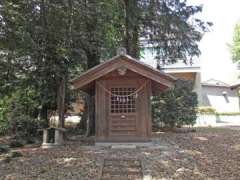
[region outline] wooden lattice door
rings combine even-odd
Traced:
[[[110,88],[110,92],[111,92],[110,96],[109,109],[109,136],[113,139],[125,140],[130,137],[135,137],[137,134],[137,121],[136,123],[137,117],[137,94],[135,94],[136,90],[135,86],[128,85],[130,86],[114,86]]]

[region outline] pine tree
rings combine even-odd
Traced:
[[[0,97],[11,96],[18,89],[25,89],[30,88],[37,92],[34,100],[39,104],[40,112],[42,118],[47,119],[47,111],[58,108],[60,113],[61,119],[63,119],[64,104],[68,102],[66,94],[69,92],[69,80],[78,74],[98,64],[108,58],[116,54],[116,49],[120,46],[126,47],[128,54],[138,59],[146,45],[151,45],[156,52],[159,63],[173,63],[178,61],[189,62],[191,58],[200,54],[197,43],[201,39],[202,35],[207,29],[208,25],[202,21],[193,17],[197,13],[201,11],[201,6],[189,6],[185,1],[175,0],[63,0],[59,1],[53,0],[23,0],[19,1],[11,0],[1,0],[0,5],[0,75],[1,80],[0,85]],[[60,125],[64,125],[63,120]]]

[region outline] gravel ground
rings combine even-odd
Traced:
[[[150,147],[133,149],[115,149],[103,148],[92,146],[83,146],[76,142],[57,149],[43,149],[39,148],[27,149],[21,149],[23,157],[14,158],[8,163],[0,160],[0,179],[8,180],[48,179],[54,180],[57,179],[64,179],[97,180],[99,176],[102,162],[104,158],[132,158],[141,159],[143,163],[144,176],[154,180],[163,179],[219,179],[240,179],[240,132],[238,128],[234,129],[216,128],[198,128],[197,132],[189,133],[155,133],[153,139],[154,145]]]
[[[196,133],[178,134],[172,133],[168,133],[164,134],[161,138],[168,142],[172,142],[178,146],[182,150],[184,154],[189,154],[189,158],[191,158],[194,163],[195,167],[199,173],[199,177],[201,177],[204,179],[211,179],[234,180],[240,180],[240,127],[234,126],[236,127],[206,128],[198,128]]]

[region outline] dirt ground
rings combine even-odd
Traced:
[[[3,156],[0,159],[0,179],[9,180],[22,179],[20,180],[41,179],[63,179],[98,180],[101,170],[103,159],[108,158],[130,158],[141,159],[143,166],[143,174],[145,178],[150,180],[171,179],[220,179],[227,180],[240,179],[240,128],[236,127],[230,128],[197,128],[197,132],[187,133],[169,133],[158,132],[153,135],[153,145],[150,147],[144,147],[133,149],[113,149],[81,144],[80,142],[70,142],[63,147],[54,149],[28,148],[17,149],[23,153],[23,157],[14,158],[9,162],[5,162]]]
[[[240,127],[234,126],[229,127],[215,128],[198,128],[196,133],[182,134],[165,134],[162,138],[177,145],[181,149],[184,151],[184,154],[189,154],[189,158],[191,158],[194,163],[195,168],[199,171],[199,177],[202,177],[204,179],[223,179],[234,180],[240,179]]]

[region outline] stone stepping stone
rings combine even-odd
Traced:
[[[142,164],[141,160],[137,159],[132,159],[124,158],[126,159],[121,158],[117,158],[109,159],[111,158],[107,158],[103,160],[103,162],[100,177],[99,179],[102,180],[141,180],[143,177],[143,171]]]
[[[111,149],[136,149],[136,145],[128,145],[120,144],[118,145],[113,145],[112,144]]]

